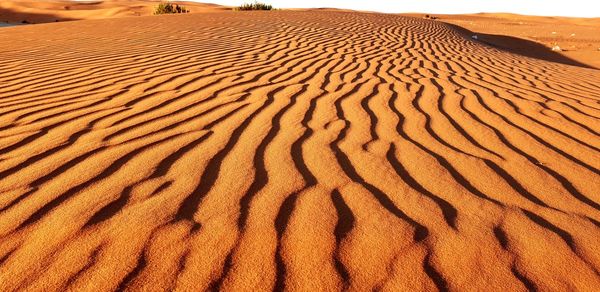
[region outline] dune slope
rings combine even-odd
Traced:
[[[308,12],[220,13],[99,20],[4,28],[0,32],[0,290],[203,290],[371,290],[589,290],[600,285],[600,172],[600,71],[547,62],[506,53],[465,38],[446,24],[401,16],[321,11]]]
[[[508,14],[490,14],[486,13],[473,15],[444,15],[440,16],[441,21],[455,24],[470,30],[479,37],[479,40],[501,48],[508,49],[521,54],[542,59],[552,60],[567,64],[592,67],[600,70],[600,35],[597,30],[600,26],[600,18],[578,18],[531,16]],[[560,47],[560,51],[556,52],[550,49],[556,46]]]

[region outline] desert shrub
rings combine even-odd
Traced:
[[[154,15],[168,14],[189,13],[189,9],[188,11],[184,6],[179,6],[178,4],[174,4],[167,2],[161,2],[156,6],[154,11]]]
[[[256,1],[253,3],[247,3],[243,4],[235,9],[235,10],[242,11],[261,10],[273,10],[273,9],[272,5],[263,3]]]

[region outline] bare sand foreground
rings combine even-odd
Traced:
[[[530,289],[591,291],[600,286],[600,138],[600,71],[539,60],[504,52],[467,38],[450,25],[434,21],[390,15],[321,11],[320,12],[219,13],[98,20],[0,28],[0,291],[102,290],[129,289],[196,291],[211,288],[233,291],[282,289],[295,290],[444,290],[517,291]]]

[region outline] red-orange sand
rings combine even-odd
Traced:
[[[0,291],[206,290],[245,291],[283,290],[298,291],[356,290],[423,291],[445,290],[460,291],[592,291],[600,288],[600,71],[512,54],[472,39],[457,27],[437,21],[391,15],[324,11],[275,11],[267,12],[221,12],[50,23],[0,29]]]

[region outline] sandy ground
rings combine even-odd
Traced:
[[[496,13],[481,13],[470,15],[428,15],[441,21],[459,26],[465,29],[464,34],[470,36],[477,35],[479,41],[495,47],[532,57],[567,64],[600,69],[600,18],[578,18],[530,16]],[[152,15],[155,7],[162,0],[81,0],[77,1],[67,0],[1,0],[0,5],[0,27],[9,25],[47,23],[64,21],[145,16]],[[183,5],[193,13],[206,13],[232,10],[231,7],[196,2],[170,1]],[[353,12],[349,10],[326,8],[319,9],[289,9],[293,11],[337,11]],[[423,18],[426,14],[402,14],[400,15]],[[556,52],[551,51],[554,46],[560,47],[560,51]]]
[[[547,291],[591,291],[600,285],[600,138],[600,71],[527,57],[499,50],[464,36],[463,31],[442,22],[401,16],[323,11],[307,12],[225,12],[80,21],[1,28],[0,38],[0,291],[66,291],[131,289],[197,291],[210,288],[232,291],[281,290],[388,290],[392,291],[445,290],[518,291],[537,289]]]

